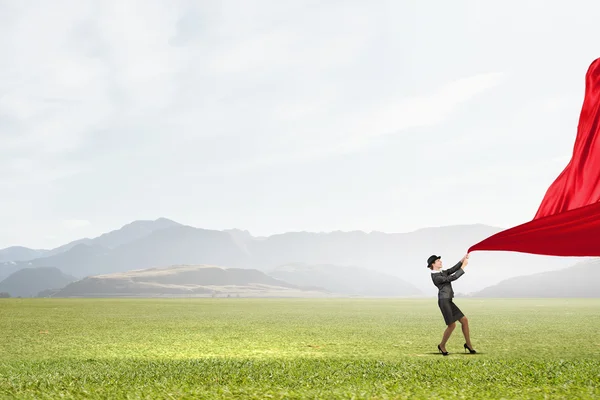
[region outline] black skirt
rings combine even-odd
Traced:
[[[460,309],[453,303],[452,299],[438,299],[438,304],[444,318],[446,325],[449,325],[463,317],[464,315]]]

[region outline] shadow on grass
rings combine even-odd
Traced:
[[[481,355],[486,353],[478,352],[474,354],[468,353],[454,352],[450,352],[448,356],[446,356],[446,357],[454,355],[473,356],[476,356]],[[431,355],[436,355],[443,356],[441,353],[437,352],[433,352],[429,353],[425,353]]]

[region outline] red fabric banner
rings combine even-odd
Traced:
[[[512,251],[536,254],[563,256],[600,256],[600,57],[591,64],[586,74],[586,88],[572,158],[567,166],[548,189],[533,220],[523,224],[500,232],[472,246],[468,251],[486,250],[497,251]]]

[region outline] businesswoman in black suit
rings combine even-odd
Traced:
[[[445,346],[456,325],[455,321],[458,320],[462,326],[462,331],[466,341],[463,348],[471,353],[476,353],[471,344],[467,317],[462,312],[453,302],[454,293],[452,287],[451,282],[457,279],[464,274],[464,269],[468,263],[468,254],[450,269],[442,271],[442,262],[440,256],[433,255],[428,258],[428,268],[432,270],[431,277],[434,284],[439,290],[438,295],[438,304],[444,318],[447,327],[444,332],[442,341],[438,346],[438,350],[445,356],[449,354],[446,350]]]

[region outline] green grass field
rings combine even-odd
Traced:
[[[454,300],[470,319],[473,344],[480,354],[463,354],[463,339],[459,324],[447,346],[451,356],[443,357],[435,349],[445,326],[435,300],[369,299],[160,299],[4,299],[0,301],[0,397],[22,399],[91,398],[106,399],[257,398],[341,398],[345,399],[462,398],[466,399],[519,398],[600,398],[600,299],[458,299]]]

